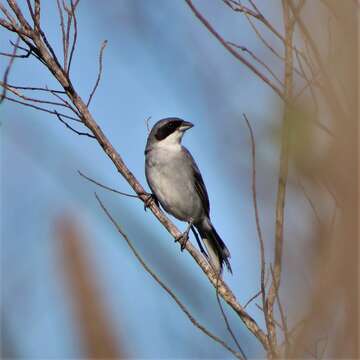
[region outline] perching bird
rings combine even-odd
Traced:
[[[190,229],[194,232],[200,248],[213,268],[221,274],[224,262],[230,272],[232,272],[229,260],[230,252],[216,231],[210,220],[210,206],[207,191],[200,172],[191,154],[181,143],[184,132],[193,127],[193,124],[178,118],[167,118],[159,121],[154,125],[148,137],[145,152],[145,170],[147,181],[155,197],[166,211],[178,219],[188,223],[187,229],[181,236],[186,242]],[[205,253],[194,228],[199,232],[206,249]]]

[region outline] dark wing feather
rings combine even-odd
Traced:
[[[202,177],[199,169],[195,161],[189,151],[184,147],[184,150],[186,154],[191,161],[192,167],[195,183],[195,188],[201,200],[207,216],[209,216],[210,210],[210,205],[208,196],[206,188]]]

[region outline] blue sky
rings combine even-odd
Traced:
[[[108,193],[93,186],[78,176],[77,169],[100,181],[124,191],[131,190],[98,145],[92,139],[76,136],[50,115],[5,102],[1,107],[2,205],[2,303],[9,332],[19,356],[29,358],[65,358],[81,356],[82,349],[58,254],[58,243],[54,236],[54,222],[65,212],[78,221],[89,240],[84,245],[89,253],[100,289],[115,332],[129,356],[155,358],[184,357],[227,357],[228,353],[194,328],[169,298],[140,267],[125,244],[104,216],[93,196],[94,189],[99,193],[143,256],[176,291],[197,317],[214,331],[230,340],[221,321],[214,293],[201,272],[187,254],[181,252],[168,234],[149,212],[145,213],[141,202]],[[96,120],[140,182],[145,185],[143,153],[147,135],[145,120],[151,115],[150,124],[164,117],[177,116],[196,124],[184,137],[184,142],[198,162],[209,193],[213,223],[231,251],[234,276],[225,274],[225,278],[243,304],[258,290],[259,268],[259,252],[253,213],[250,184],[251,178],[249,136],[241,114],[246,112],[253,126],[257,142],[258,160],[258,193],[267,249],[271,246],[274,220],[273,205],[276,192],[277,151],[273,135],[281,117],[280,101],[274,93],[235,59],[228,54],[197,20],[183,1],[101,1],[87,0],[81,2],[78,11],[79,38],[72,69],[72,81],[79,94],[86,99],[97,77],[98,51],[103,40],[109,40],[105,51],[103,77],[90,109]],[[267,59],[269,55],[261,46],[243,17],[236,15],[220,2],[198,2],[199,7],[228,39],[246,46]],[[21,85],[31,84],[56,86],[49,73],[33,60],[17,60],[11,74],[10,83]],[[43,2],[42,22],[56,51],[60,53],[60,35],[55,3]],[[229,316],[248,354],[254,356],[261,353],[256,343],[234,316]],[[280,20],[275,18],[278,2],[270,1],[263,9],[281,26]],[[252,304],[248,310],[261,323],[261,313]],[[9,37],[2,29],[1,38]],[[185,224],[175,221],[182,230]],[[6,65],[2,58],[1,71]]]

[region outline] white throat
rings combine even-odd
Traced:
[[[181,150],[181,140],[183,136],[183,131],[176,130],[171,134],[164,139],[155,143],[154,147],[161,149],[174,150]]]

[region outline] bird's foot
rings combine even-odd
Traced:
[[[189,236],[188,231],[186,231],[183,233],[175,239],[175,242],[179,242],[180,244],[180,248],[182,252],[185,249],[187,242],[189,238]]]
[[[154,202],[159,208],[159,202],[155,194],[151,193],[145,193],[141,195],[145,195],[147,197],[144,202],[144,210],[146,211],[149,206],[150,208],[151,203]]]
[[[189,238],[189,232],[192,225],[193,224],[191,220],[186,230],[179,236],[175,239],[175,242],[179,242],[181,246],[180,248],[182,252],[185,249],[187,242]]]

